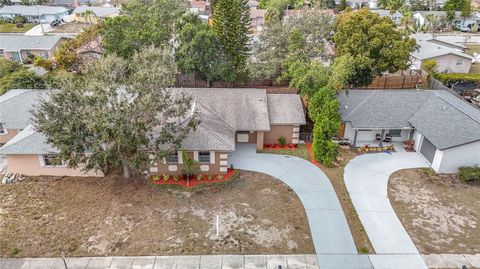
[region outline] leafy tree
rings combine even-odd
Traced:
[[[312,146],[314,158],[318,161],[325,165],[331,165],[337,155],[338,145],[332,142],[332,138],[338,133],[340,123],[339,108],[339,102],[335,97],[335,90],[328,87],[324,87],[315,93],[315,99],[320,102],[317,103],[317,112],[313,114],[315,122],[313,133],[313,144]]]
[[[248,5],[248,0],[217,0],[216,2],[212,20],[214,32],[216,34],[226,56],[233,69],[233,74],[229,81],[232,82],[236,80],[244,74],[249,50],[248,45],[250,39],[249,35],[250,23],[250,9]]]
[[[463,24],[465,24],[465,22],[466,18],[470,17],[472,12],[471,4],[471,0],[465,0],[464,3],[464,5],[461,10],[461,17],[464,19]]]
[[[46,87],[44,80],[39,76],[32,72],[25,69],[21,69],[0,77],[0,95],[6,92],[11,89],[19,89],[17,88],[26,89],[45,89]]]
[[[340,0],[339,5],[337,7],[338,10],[341,11],[345,10],[347,7],[347,1],[345,0]]]
[[[430,60],[425,60],[422,65],[422,69],[426,71],[428,73],[432,75],[434,75],[437,71],[438,65],[437,61],[433,59],[428,59]]]
[[[394,25],[389,18],[383,18],[378,15],[371,12],[367,9],[360,9],[362,10],[343,13],[336,22],[333,39],[336,45],[336,57],[347,54],[351,54],[353,60],[351,64],[355,67],[355,71],[349,82],[355,85],[364,86],[369,85],[375,76],[381,75],[384,71],[394,72],[408,67],[409,63],[410,53],[414,51],[415,47],[415,40],[410,38],[405,34],[395,29]]]
[[[194,72],[199,78],[207,80],[207,82],[223,79],[229,81],[233,81],[235,78],[231,76],[234,72],[224,53],[221,45],[217,37],[210,26],[199,20],[195,20],[189,19],[193,22],[184,23],[179,34],[178,38],[180,45],[176,53],[176,57],[179,68],[183,73],[187,73]]]
[[[447,11],[447,10],[462,11],[467,4],[467,0],[447,0],[444,6],[444,10]],[[470,3],[471,5],[471,2]]]
[[[297,54],[290,45],[293,40],[292,32],[297,31],[296,38],[301,38],[305,40],[305,45],[302,49],[302,57],[324,61],[330,60],[330,56],[326,50],[332,31],[332,17],[321,10],[315,9],[307,9],[303,11],[302,16],[295,17],[291,17],[285,23],[278,22],[267,24],[258,37],[258,41],[253,44],[253,53],[254,57],[249,61],[249,72],[251,77],[258,78],[285,78],[285,73],[286,61],[294,62],[293,55]]]
[[[134,52],[148,45],[153,45],[158,47],[166,45],[171,41],[174,36],[176,22],[186,11],[186,4],[184,1],[170,0],[134,0],[122,6],[122,15],[113,18],[109,18],[104,21],[101,33],[103,49],[108,53],[114,53],[121,57],[128,58],[132,56]]]
[[[51,92],[49,100],[41,101],[39,107],[33,114],[33,120],[36,130],[46,135],[48,143],[59,150],[58,158],[67,162],[69,167],[101,171],[107,175],[122,169],[124,178],[145,171],[149,165],[149,155],[153,154],[158,159],[164,158],[173,150],[180,148],[181,142],[197,123],[197,113],[191,111],[191,98],[181,94],[172,95],[167,87],[171,86],[174,81],[175,68],[174,58],[168,49],[160,49],[149,47],[136,52],[129,60],[113,55],[109,55],[89,65],[84,75],[75,77],[64,82],[61,91]]]
[[[402,8],[404,3],[403,0],[387,0],[386,3],[385,8],[390,11],[390,14],[394,14],[394,13]]]
[[[355,70],[353,65],[351,64],[353,61],[353,57],[347,53],[343,55],[335,58],[332,64],[329,69],[329,75],[328,86],[333,89],[337,91],[343,90],[348,85],[351,78],[354,74]]]
[[[289,0],[269,0],[268,4],[266,8],[265,20],[270,23],[274,22],[278,22],[282,20],[284,15],[284,11],[291,5],[291,1]]]

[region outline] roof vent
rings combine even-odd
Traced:
[[[348,106],[346,104],[344,108],[346,109],[344,110],[348,110]]]

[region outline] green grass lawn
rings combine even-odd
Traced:
[[[25,26],[21,28],[17,28],[16,25],[17,24],[12,24],[8,23],[6,24],[0,24],[0,33],[23,33],[29,30],[35,26],[37,24],[27,23],[23,25]]]
[[[466,54],[473,56],[473,54],[475,51],[478,55],[480,52],[480,44],[468,44],[466,45],[467,49],[465,51]],[[480,72],[480,63],[476,63],[471,65],[470,72],[468,73],[474,74],[472,73],[479,74]]]
[[[305,159],[310,162],[310,159],[308,151],[305,144],[298,144],[298,146],[296,150],[286,149],[270,149],[258,150],[258,153],[268,153],[272,154],[289,155]]]

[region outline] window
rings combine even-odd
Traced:
[[[55,157],[58,157],[54,154],[50,154],[48,155],[44,155],[44,160],[45,166],[64,166],[64,162],[61,160],[59,160]]]
[[[170,163],[178,163],[178,153],[179,152],[175,151],[174,152],[170,154],[167,158],[167,162]]]
[[[1,122],[0,124],[0,135],[6,134],[5,133],[5,129],[4,131],[3,126]]]
[[[210,161],[210,152],[208,151],[200,151],[198,155],[198,161],[204,163],[209,163]]]
[[[462,66],[463,64],[463,60],[457,60],[456,65],[457,66]]]
[[[391,135],[393,137],[401,137],[401,129],[392,129],[390,130],[389,131],[389,135]]]

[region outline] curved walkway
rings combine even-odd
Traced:
[[[354,206],[372,244],[377,254],[382,254],[371,258],[372,264],[376,267],[376,262],[389,263],[393,266],[388,268],[426,268],[425,264],[420,256],[418,251],[394,211],[388,198],[388,181],[391,174],[398,170],[410,168],[429,167],[429,164],[417,153],[411,153],[402,152],[398,153],[390,153],[367,154],[359,156],[351,160],[345,168],[344,179]]]
[[[238,144],[234,153],[229,156],[230,163],[236,168],[268,174],[279,179],[291,187],[300,198],[305,208],[320,267],[325,268],[372,268],[367,255],[358,255],[352,236],[340,203],[328,178],[318,167],[303,159],[290,156],[256,153],[255,145],[249,144]]]

